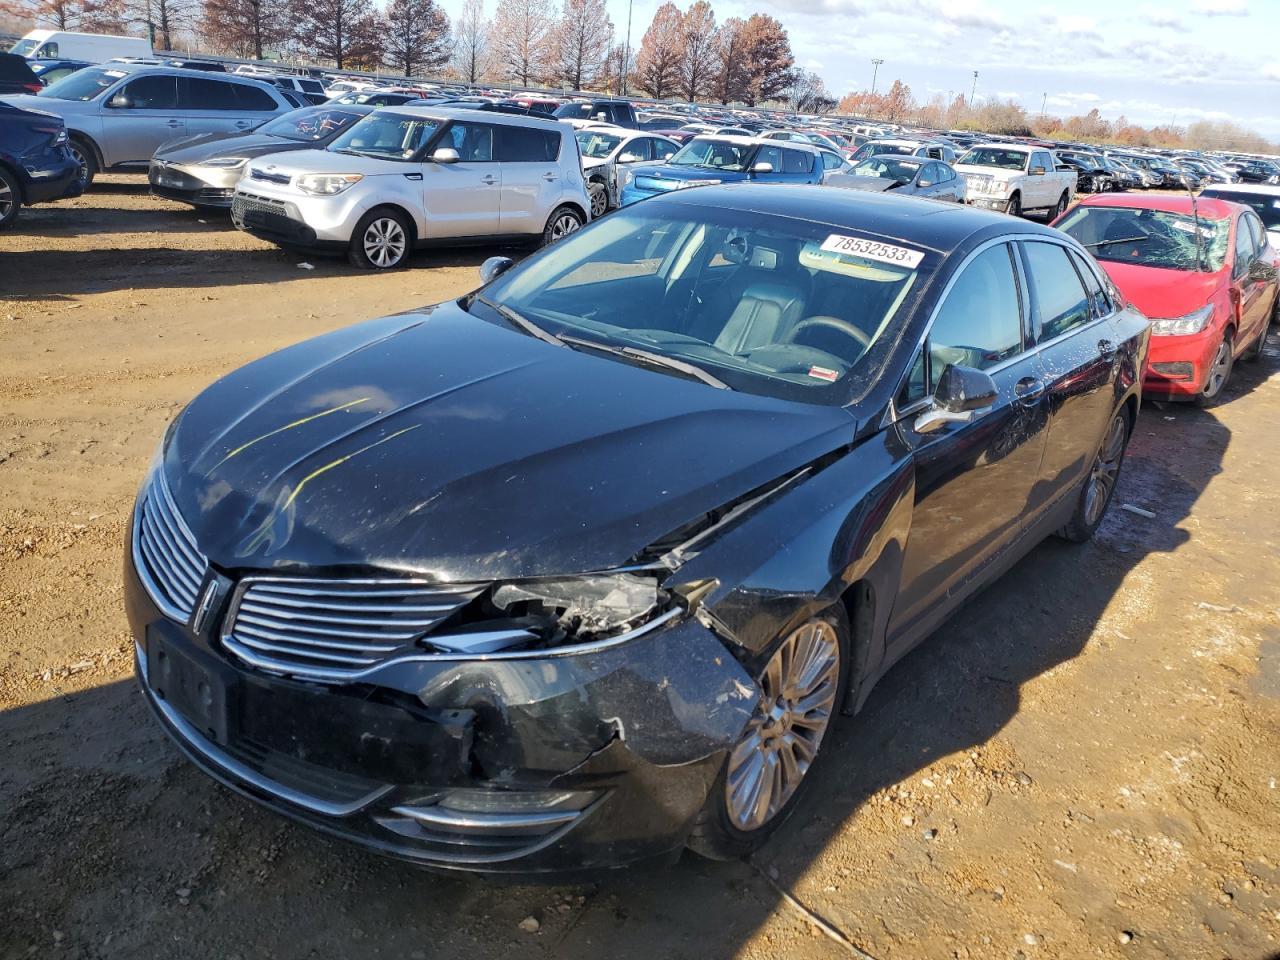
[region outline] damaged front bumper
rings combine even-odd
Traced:
[[[136,642],[138,677],[149,702],[163,726],[197,765],[227,786],[283,814],[381,854],[431,867],[494,872],[538,873],[611,867],[678,853],[731,747],[747,723],[759,696],[758,686],[717,636],[693,618],[676,618],[629,641],[569,656],[537,651],[522,659],[413,659],[379,674],[378,685],[302,683],[239,666],[220,647],[213,629],[197,632],[164,616],[155,606],[126,559],[126,605]]]

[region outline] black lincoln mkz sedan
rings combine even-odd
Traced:
[[[719,858],[750,852],[790,813],[837,714],[856,712],[889,666],[1049,532],[1086,540],[1106,512],[1137,411],[1148,327],[1070,237],[1026,221],[929,201],[807,187],[745,185],[682,190],[628,207],[514,266],[499,257],[485,263],[482,288],[458,300],[342,329],[262,358],[207,388],[172,423],[137,502],[126,557],[126,593],[143,691],[165,729],[209,775],[281,813],[390,856],[440,868],[532,872],[617,865],[691,849]]]

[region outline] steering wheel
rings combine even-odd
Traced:
[[[844,334],[856,340],[864,350],[870,347],[871,343],[870,337],[854,324],[836,317],[824,315],[820,315],[803,319],[790,330],[786,337],[786,342],[795,342],[800,333],[810,328],[825,327]]]

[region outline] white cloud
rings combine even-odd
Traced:
[[[1091,17],[1076,15],[1067,15],[1065,16],[1057,16],[1055,20],[1058,29],[1065,33],[1072,34],[1088,34],[1097,35],[1097,21]]]
[[[1193,11],[1210,17],[1223,16],[1245,16],[1249,14],[1248,0],[1200,0],[1193,6]]]
[[[1265,66],[1262,70],[1262,74],[1267,80],[1280,81],[1280,62],[1276,62]]]

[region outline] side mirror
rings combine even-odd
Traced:
[[[119,109],[127,109],[133,106],[132,98],[126,92],[119,92],[112,97],[107,104],[110,108]]]
[[[944,369],[934,393],[932,405],[917,418],[914,424],[915,431],[919,433],[930,433],[949,423],[968,423],[981,411],[992,406],[999,394],[994,380],[985,372],[972,368],[951,364]]]
[[[487,285],[505,272],[514,265],[514,259],[503,256],[495,256],[486,259],[479,268],[479,272],[482,285]]]
[[[435,163],[444,164],[451,164],[458,163],[461,159],[457,150],[450,147],[442,147],[435,150],[432,154],[430,159]]]
[[[1057,164],[1055,168],[1058,172],[1072,172],[1076,169],[1068,164]]]
[[[605,112],[602,111],[595,114],[595,119],[601,121],[607,121],[607,116]]]
[[[916,182],[919,188],[928,188],[934,185],[932,181],[926,179],[922,179]]]
[[[1037,165],[1031,168],[1030,173],[1033,176],[1043,176],[1046,172],[1046,167]]]
[[[623,152],[618,158],[617,163],[628,163],[639,162],[641,158],[636,154],[628,152]]]
[[[762,161],[755,164],[752,168],[752,173],[757,174],[767,174],[775,172],[773,164],[766,161]]]
[[[1259,259],[1254,261],[1249,265],[1248,276],[1250,280],[1260,282],[1274,282],[1277,278],[1278,272],[1276,268],[1272,265],[1263,260]]]

